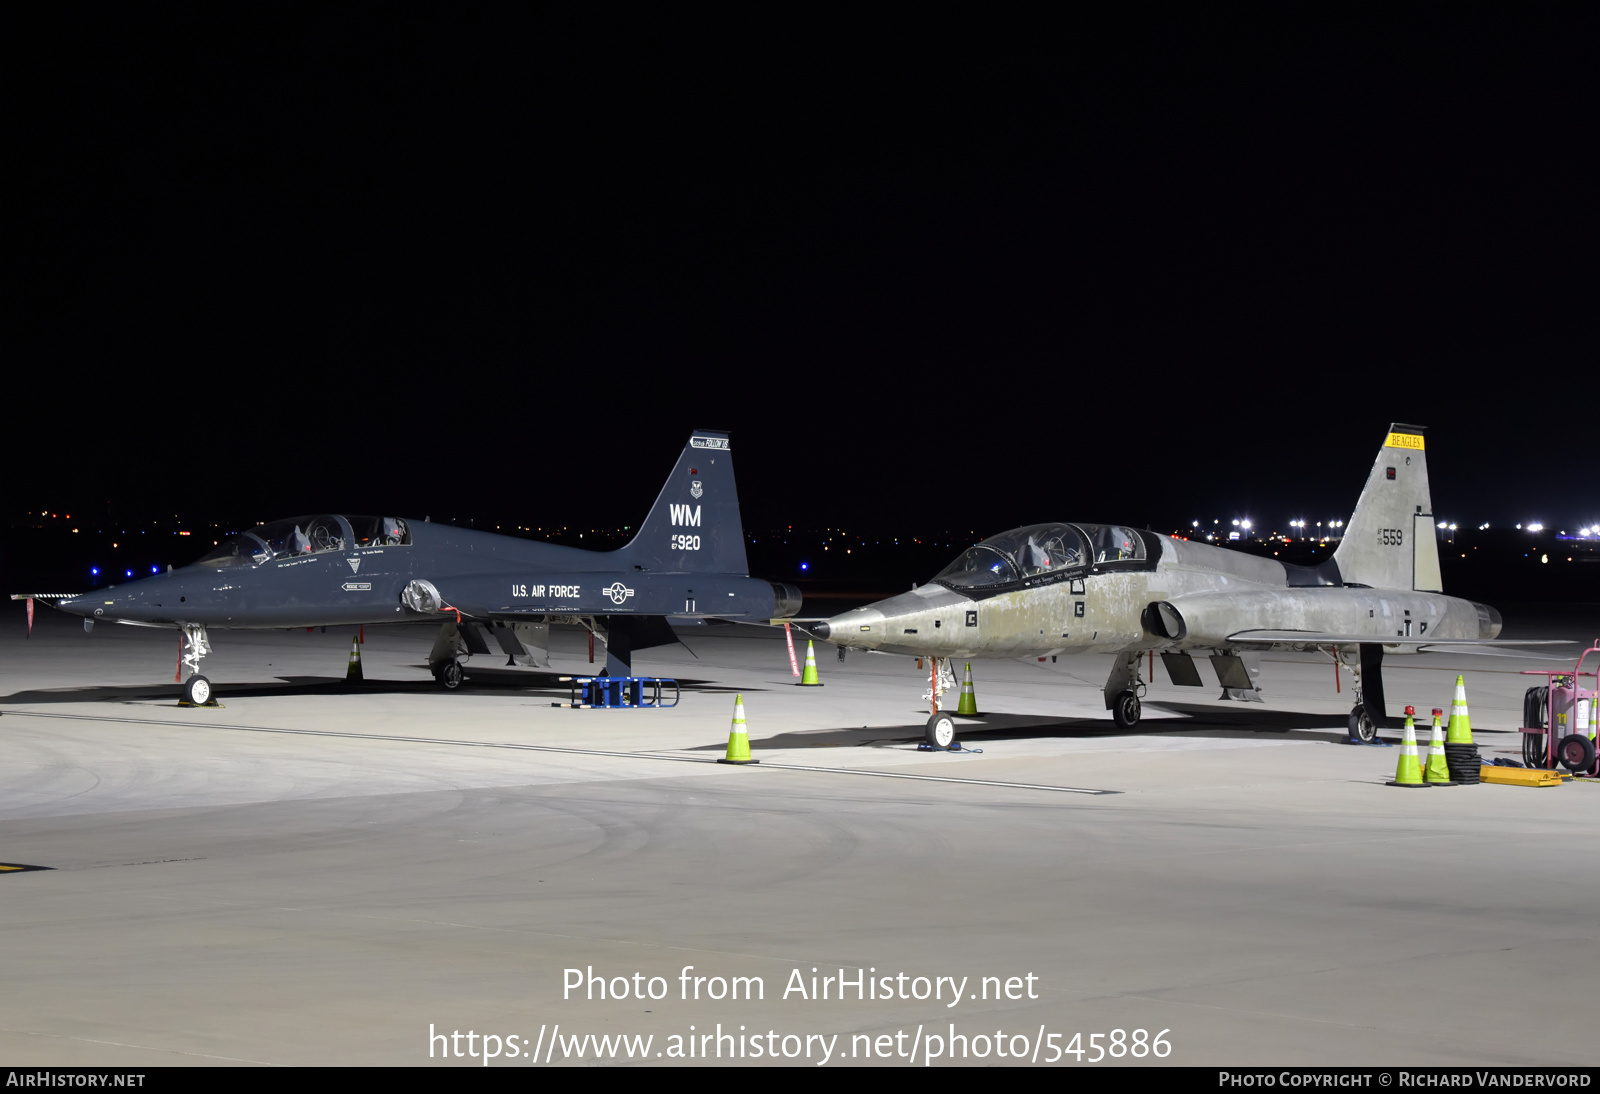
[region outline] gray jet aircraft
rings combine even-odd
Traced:
[[[486,630],[513,662],[547,665],[551,623],[580,624],[603,636],[608,675],[629,676],[633,651],[677,641],[668,621],[695,622],[713,618],[762,622],[800,610],[799,590],[749,577],[728,438],[723,432],[699,431],[691,435],[667,483],[631,543],[615,551],[597,552],[403,518],[322,514],[264,523],[221,542],[191,566],[57,601],[57,608],[84,617],[86,629],[101,621],[180,629],[184,637],[185,699],[198,705],[211,697],[211,684],[198,670],[209,649],[208,630],[281,628],[425,621],[440,623],[428,662],[436,678],[448,689],[461,685],[463,654],[489,654]]]
[[[1443,595],[1425,455],[1424,427],[1393,424],[1333,558],[1310,568],[1121,525],[1049,523],[1013,529],[973,545],[932,580],[910,592],[804,627],[836,645],[931,659],[927,741],[946,748],[954,736],[953,720],[939,709],[939,693],[955,685],[951,659],[1004,658],[1031,659],[1092,652],[1113,655],[1103,699],[1118,726],[1131,727],[1140,720],[1143,658],[1156,650],[1175,685],[1202,686],[1194,655],[1206,652],[1227,698],[1259,701],[1259,653],[1272,648],[1323,649],[1355,672],[1356,705],[1348,717],[1351,735],[1370,742],[1386,719],[1382,674],[1383,651],[1492,642],[1501,630],[1501,617],[1493,607]]]

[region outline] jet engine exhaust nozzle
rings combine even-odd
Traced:
[[[797,587],[784,583],[770,582],[775,601],[774,610],[774,618],[787,618],[795,616],[801,611],[803,599],[802,592]]]
[[[1503,627],[1503,619],[1500,613],[1492,606],[1476,602],[1470,602],[1476,610],[1479,622],[1479,638],[1484,639],[1494,639],[1498,637]]]

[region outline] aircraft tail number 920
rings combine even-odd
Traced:
[[[670,550],[682,550],[699,551],[701,546],[701,537],[697,535],[672,535],[670,539]]]
[[[1380,528],[1377,533],[1379,545],[1403,546],[1403,530],[1394,528]]]

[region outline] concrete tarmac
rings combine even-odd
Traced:
[[[824,688],[795,687],[780,631],[728,626],[685,631],[685,644],[638,654],[635,671],[685,681],[676,708],[639,711],[565,710],[559,681],[478,657],[459,693],[440,691],[422,665],[432,636],[420,627],[368,628],[362,687],[342,685],[351,632],[215,632],[206,668],[223,707],[178,708],[174,632],[103,624],[85,636],[78,622],[42,608],[31,640],[13,611],[0,628],[0,863],[49,868],[0,872],[0,1060],[12,1065],[435,1064],[510,1067],[629,1061],[627,1049],[587,1037],[639,1036],[633,1062],[666,1063],[693,1049],[758,1063],[896,1064],[947,1063],[1047,1063],[1056,1049],[1138,1046],[1101,1064],[1594,1065],[1592,953],[1600,933],[1600,873],[1593,866],[1600,787],[1390,789],[1398,749],[1344,745],[1350,681],[1317,654],[1267,654],[1264,705],[1217,701],[1218,688],[1174,688],[1159,667],[1137,730],[1116,731],[1099,700],[1106,659],[972,663],[982,719],[960,724],[968,754],[919,753],[926,681],[909,659],[818,649]],[[1526,658],[1428,654],[1388,660],[1389,709],[1444,707],[1462,671],[1484,756],[1518,756],[1523,668],[1572,664],[1579,645]],[[744,697],[757,767],[720,766],[736,693]],[[557,632],[556,670],[588,671],[582,632]],[[604,1001],[563,986],[589,970],[609,983]],[[726,999],[732,977],[759,978],[762,998]],[[1600,632],[1600,620],[1581,619],[1551,636]],[[857,999],[858,969],[878,996]]]

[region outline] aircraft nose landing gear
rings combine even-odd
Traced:
[[[464,679],[464,671],[460,662],[452,660],[445,663],[439,667],[436,673],[436,678],[441,685],[447,689],[453,690],[459,687]]]
[[[183,642],[180,671],[186,668],[189,674],[184,682],[180,706],[221,706],[214,698],[210,681],[199,673],[200,661],[210,650],[204,627],[197,624],[182,624]]]

